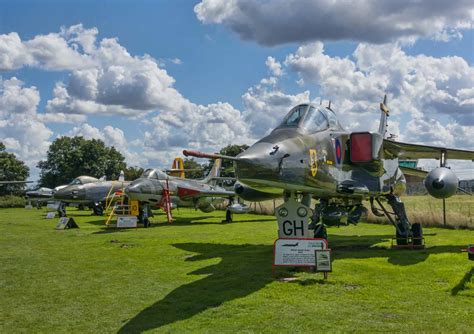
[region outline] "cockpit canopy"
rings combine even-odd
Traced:
[[[158,169],[147,169],[142,173],[141,178],[154,179],[160,180],[164,180],[168,178],[168,175],[164,172]]]
[[[81,185],[94,182],[98,182],[99,180],[96,178],[88,176],[80,176],[76,178],[69,184],[72,185]]]
[[[311,104],[302,104],[291,109],[277,129],[294,127],[308,133],[312,133],[322,131],[328,129],[340,130],[342,127],[338,121],[334,112],[328,108],[316,107]]]

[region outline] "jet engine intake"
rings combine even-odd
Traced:
[[[456,193],[458,187],[459,181],[457,177],[451,169],[444,167],[438,167],[430,172],[426,177],[424,181],[424,184],[427,190],[430,195],[436,198],[442,199],[450,197]]]

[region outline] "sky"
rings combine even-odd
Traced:
[[[390,110],[389,131],[402,141],[454,148],[474,149],[474,5],[472,1],[402,0],[398,1],[296,0],[255,1],[245,0],[161,1],[0,1],[0,141],[31,168],[31,179],[38,179],[37,162],[44,159],[51,141],[61,136],[81,135],[87,138],[98,138],[122,151],[128,165],[146,167],[169,167],[173,158],[186,148],[213,151],[230,144],[251,144],[272,130],[293,105],[307,101],[326,104],[329,100],[345,128],[350,131],[377,130],[379,117],[378,105],[387,93]],[[461,179],[474,178],[473,162],[450,161]],[[421,161],[423,167],[436,167],[437,161]]]

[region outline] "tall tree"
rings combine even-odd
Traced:
[[[232,156],[236,156],[244,151],[249,148],[249,146],[245,144],[243,145],[229,145],[221,149],[219,153],[222,155]],[[232,161],[227,160],[223,160],[222,165],[221,176],[226,177],[231,177],[235,176],[234,166]]]
[[[184,161],[184,168],[187,169],[192,169],[192,171],[186,171],[185,173],[185,177],[189,179],[200,179],[204,177],[203,168],[203,166],[193,159],[185,158]]]
[[[131,181],[135,180],[141,176],[144,171],[145,170],[141,167],[135,166],[129,166],[131,167],[127,167],[124,171],[124,176],[126,181]]]
[[[64,136],[53,141],[48,150],[46,161],[40,161],[37,166],[40,170],[40,185],[47,187],[54,187],[59,185],[68,183],[77,176],[83,175],[87,175],[100,178],[105,175],[108,180],[113,180],[118,178],[121,170],[125,170],[126,166],[124,160],[124,156],[113,147],[107,147],[103,141],[95,139],[87,140],[81,136],[71,137]]]
[[[6,152],[6,148],[4,144],[0,141],[0,181],[23,181],[27,179],[29,175],[29,169],[24,162],[16,158],[14,154]],[[25,188],[25,184],[6,184],[1,186],[0,187],[0,196],[11,194],[20,194]]]

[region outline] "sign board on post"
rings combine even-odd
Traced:
[[[309,238],[308,220],[312,213],[312,210],[307,206],[297,201],[293,198],[290,198],[289,200],[275,209],[275,213],[278,223],[279,230],[278,233],[279,238]]]
[[[47,206],[48,209],[57,210],[59,206],[59,203],[57,202],[49,202],[48,201]]]
[[[315,270],[318,272],[331,272],[332,270],[331,257],[331,250],[329,249],[321,249],[319,250],[315,250]]]
[[[58,222],[55,228],[56,230],[60,230],[72,228],[79,228],[79,227],[76,223],[73,218],[69,217],[61,217]]]
[[[137,226],[137,217],[133,216],[118,216],[117,220],[117,224],[116,227],[119,228],[136,228]]]
[[[56,214],[56,212],[47,212],[46,217],[46,219],[51,219],[55,218]]]
[[[315,250],[324,250],[328,248],[326,239],[295,238],[282,238],[276,240],[274,244],[274,266],[304,266],[311,267],[315,266],[316,261],[315,256]]]

